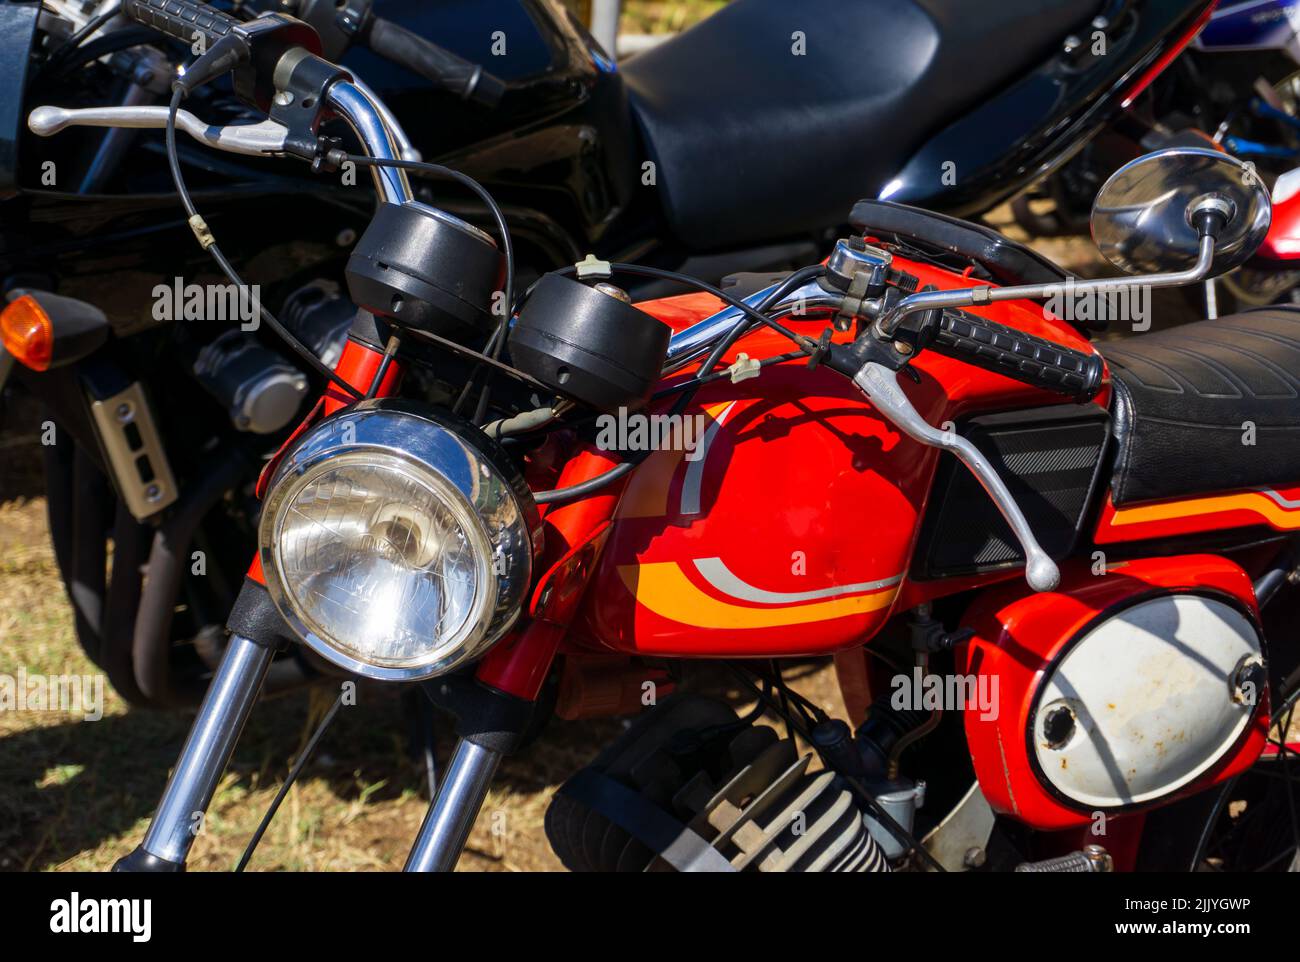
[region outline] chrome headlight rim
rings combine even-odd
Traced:
[[[393,399],[375,399],[357,404],[310,427],[282,454],[266,490],[259,528],[259,556],[268,593],[291,631],[317,655],[350,672],[374,680],[404,682],[424,680],[442,675],[481,656],[502,637],[522,614],[535,562],[541,548],[541,530],[538,509],[521,474],[498,444],[467,422],[441,409]],[[333,643],[299,612],[296,596],[286,581],[278,550],[285,505],[321,474],[340,463],[344,454],[355,460],[370,458],[391,468],[406,468],[420,484],[441,484],[458,496],[466,510],[458,520],[469,523],[466,532],[476,543],[478,570],[503,558],[502,571],[493,569],[488,577],[492,606],[485,616],[445,642],[437,643],[433,660],[412,666],[387,665],[365,660]],[[486,519],[498,517],[508,502],[513,505],[513,524],[490,526]],[[448,508],[455,502],[436,495]]]

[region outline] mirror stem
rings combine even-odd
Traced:
[[[1063,294],[1107,294],[1134,287],[1153,288],[1171,287],[1197,282],[1208,276],[1215,257],[1215,236],[1209,232],[1201,235],[1197,262],[1188,270],[1150,275],[1140,277],[1118,277],[1040,285],[1026,285],[1007,287],[982,287],[954,290],[921,292],[906,297],[876,321],[875,330],[880,337],[890,339],[905,318],[914,313],[936,309],[978,306],[1001,301],[1025,299],[1044,299]]]

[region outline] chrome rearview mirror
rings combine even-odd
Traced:
[[[1101,253],[1115,266],[1134,275],[1189,270],[1199,261],[1203,232],[1197,218],[1213,210],[1222,221],[1215,234],[1214,261],[1206,277],[1222,275],[1250,258],[1265,238],[1272,218],[1269,193],[1252,166],[1213,149],[1179,147],[1162,150],[1139,157],[1116,171],[1099,190],[1091,214],[1092,236]]]
[[[1092,234],[1100,250],[1114,265],[1137,275],[1043,284],[918,292],[908,296],[875,320],[876,335],[889,339],[908,315],[928,310],[977,306],[1008,300],[1051,298],[1068,288],[1073,296],[1104,294],[1137,288],[1165,288],[1200,282],[1236,268],[1254,253],[1266,236],[1271,220],[1271,197],[1252,166],[1214,150],[1195,148],[1172,148],[1140,157],[1114,173],[1099,192],[1092,213]]]

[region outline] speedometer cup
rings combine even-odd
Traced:
[[[345,272],[352,302],[397,326],[427,331],[457,341],[468,341],[490,330],[495,322],[491,309],[504,283],[505,261],[491,237],[457,217],[416,202],[382,205],[354,248]]]
[[[663,367],[671,334],[669,326],[612,294],[553,273],[542,277],[522,309],[508,339],[513,364],[560,394],[611,414],[620,407],[637,408],[645,403]]]

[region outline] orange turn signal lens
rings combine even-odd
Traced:
[[[53,355],[54,334],[52,321],[34,298],[29,295],[23,295],[8,304],[0,313],[0,337],[6,350],[25,366],[36,371],[44,371],[49,368]]]

